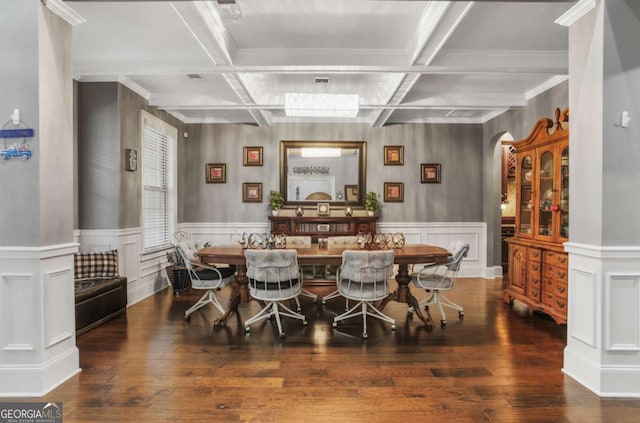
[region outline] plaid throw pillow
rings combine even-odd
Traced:
[[[109,251],[96,253],[76,253],[74,258],[75,272],[75,280],[97,278],[110,278],[118,276],[117,261],[117,250],[113,250]]]

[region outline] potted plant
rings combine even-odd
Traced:
[[[365,196],[365,210],[366,208],[368,216],[373,216],[378,208],[378,197],[376,193],[374,192],[367,192]]]
[[[274,191],[273,189],[270,193],[269,200],[270,207],[272,208],[273,214],[275,216],[277,216],[279,211],[282,207],[284,203],[284,196],[278,191]]]

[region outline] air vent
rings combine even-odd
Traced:
[[[328,84],[329,80],[329,77],[315,77],[314,80],[316,84]]]

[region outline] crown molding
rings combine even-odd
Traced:
[[[567,27],[569,27],[586,14],[596,7],[599,0],[580,0],[572,7],[560,17],[554,21],[557,24]]]
[[[569,76],[567,75],[556,75],[543,83],[526,92],[525,95],[526,100],[529,100],[534,97],[542,93],[567,80],[568,80]]]
[[[44,6],[73,26],[86,22],[86,19],[84,18],[74,10],[60,0],[41,0]]]

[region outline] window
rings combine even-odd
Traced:
[[[141,116],[142,128],[142,181],[143,186],[142,209],[143,251],[147,252],[169,247],[175,230],[177,221],[176,212],[176,194],[175,190],[176,168],[176,149],[177,129],[144,111]]]

